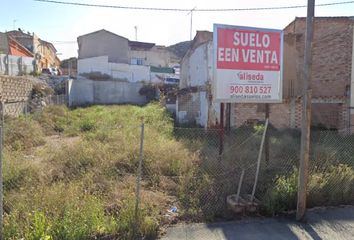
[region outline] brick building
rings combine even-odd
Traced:
[[[353,42],[354,38],[353,33],[354,21],[354,17],[316,17],[314,23],[313,60],[311,88],[312,86],[312,125],[330,128],[341,129],[348,129],[354,125],[354,86],[354,67],[354,55]],[[283,85],[283,103],[269,104],[269,116],[271,124],[278,128],[299,128],[301,125],[301,110],[302,106],[301,97],[303,77],[303,64],[305,40],[306,22],[306,18],[297,18],[284,28],[284,62]],[[265,104],[243,104],[232,103],[230,111],[230,125],[238,127],[248,122],[253,122],[265,119]],[[218,111],[215,107],[211,95],[207,93],[206,99],[209,106],[213,106],[213,115],[207,113],[208,119],[206,126],[210,127],[212,123],[218,122]],[[196,69],[203,68],[203,61],[212,58],[210,49],[200,54],[200,64],[196,64]],[[181,68],[181,83],[187,86],[189,85],[185,81],[192,83],[194,81],[188,78],[188,74],[183,78],[184,66],[182,61]],[[191,49],[190,56],[184,57],[196,58],[196,49]],[[211,74],[209,71],[210,76],[204,80],[206,88],[210,84]],[[180,98],[186,106],[186,94]],[[177,113],[180,115],[186,116],[190,115],[187,110],[185,114]],[[189,92],[186,89],[184,85],[181,92]],[[207,41],[210,46],[212,40],[210,39]],[[206,65],[206,71],[211,68]],[[211,122],[209,118],[213,118]]]
[[[351,100],[350,85],[354,82],[353,51],[353,34],[354,18],[348,17],[316,17],[314,23],[313,55],[312,76],[311,82],[312,92],[312,126],[323,126],[329,128],[342,129],[346,129],[350,127],[350,106],[354,106],[353,99],[351,105]],[[303,77],[303,66],[305,39],[306,23],[306,18],[297,18],[284,29],[284,64],[283,87],[283,103],[279,104],[270,104],[270,122],[276,127],[286,127],[297,128],[301,126],[301,97]],[[249,119],[264,119],[264,109],[254,104],[235,104],[234,111],[235,125],[239,126]]]

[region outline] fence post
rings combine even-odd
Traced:
[[[258,178],[260,166],[261,159],[263,151],[263,147],[265,139],[267,132],[268,125],[269,121],[270,120],[266,119],[265,126],[265,128],[262,136],[260,148],[258,154],[257,161],[257,165],[255,179],[251,196],[251,203],[253,202],[255,193],[258,180]]]
[[[141,181],[143,156],[144,136],[144,121],[141,125],[140,145],[139,160],[137,175],[136,190],[136,194],[135,213],[135,222],[133,231],[133,235],[134,239],[137,239],[137,233],[139,224],[139,215],[140,195],[140,189]]]
[[[219,128],[220,126],[219,132],[220,130],[219,135],[219,156],[221,156],[223,152],[224,144],[224,103],[220,103],[220,124]]]
[[[306,200],[307,188],[309,169],[308,170],[309,164],[310,140],[311,128],[310,130],[311,120],[311,100],[312,96],[311,85],[312,59],[313,25],[314,27],[314,16],[315,0],[308,0],[307,8],[305,44],[304,62],[304,66],[303,93],[302,114],[301,137],[301,146],[299,171],[298,182],[297,210],[296,215],[296,220],[302,220],[304,217],[306,209]]]

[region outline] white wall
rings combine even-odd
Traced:
[[[144,84],[142,83],[136,83],[122,82],[114,80],[92,80],[81,78],[69,82],[68,91],[69,89],[69,102],[70,106],[75,106],[97,104],[122,104],[126,103],[139,104],[143,104],[147,102],[146,97],[139,94],[139,91]]]
[[[200,115],[199,124],[204,127],[206,127],[208,123],[208,101],[206,92],[202,91],[204,92],[200,92]]]
[[[13,55],[0,54],[0,74],[5,74],[14,76],[30,74],[34,69],[33,61],[34,63],[34,58],[30,57],[13,56]]]
[[[107,74],[115,78],[120,79],[124,79],[130,82],[150,82],[150,67],[146,66],[138,65],[133,65],[121,63],[114,63],[108,62],[108,56],[101,56],[99,57],[87,58],[78,60],[78,74],[94,72],[100,72],[103,74]]]
[[[189,62],[190,66],[189,71],[189,86],[200,86],[205,84],[207,80],[207,44],[203,44],[197,48],[191,56]]]
[[[184,57],[181,63],[180,78],[180,88],[199,87],[197,92],[190,94],[192,97],[187,104],[177,100],[178,104],[197,106],[197,108],[193,107],[184,107],[181,105],[177,106],[178,111],[177,116],[179,122],[184,122],[192,116],[197,116],[195,119],[196,123],[204,127],[215,124],[217,117],[218,104],[209,103],[207,89],[207,85],[212,83],[213,70],[212,47],[212,41],[210,41],[200,45],[192,51],[189,55]]]
[[[180,87],[184,88],[186,87],[199,86],[203,86],[209,81],[211,81],[212,77],[212,42],[209,42],[202,44],[192,51],[189,57],[186,57],[182,60],[181,67],[180,77],[181,81]]]
[[[96,72],[100,72],[103,74],[107,74],[109,73],[108,60],[108,56],[98,56],[100,57],[96,57],[81,59],[78,60],[78,74],[85,73]]]

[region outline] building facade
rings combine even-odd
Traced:
[[[33,53],[31,52],[21,44],[13,38],[5,33],[0,33],[0,54],[6,54],[14,56],[25,57],[33,57]]]
[[[179,89],[177,101],[177,110],[176,115],[177,119],[180,124],[187,123],[191,123],[205,127],[215,125],[218,120],[219,110],[218,105],[212,101],[211,88],[213,60],[212,53],[212,33],[207,31],[198,31],[189,49],[181,60],[180,79]]]
[[[35,58],[37,62],[38,72],[43,68],[55,67],[59,67],[60,61],[57,55],[57,51],[53,44],[49,42],[42,40],[34,33],[25,33],[20,29],[18,30],[10,31],[6,33],[10,38],[14,39],[32,53]]]
[[[131,41],[126,38],[103,29],[98,31],[79,36],[77,40],[79,49],[78,52],[79,56],[79,60],[89,58],[105,56],[108,56],[108,62],[113,63],[120,63],[124,64],[137,65],[161,67],[168,67],[171,62],[172,57],[172,53],[169,52],[165,46],[158,46],[153,43]]]
[[[314,23],[313,60],[311,80],[312,96],[312,126],[344,130],[353,129],[354,121],[354,62],[353,35],[354,19],[350,17],[316,17]],[[305,40],[306,18],[297,18],[284,29],[283,102],[268,104],[270,123],[277,128],[299,128],[301,124],[303,73],[303,64]],[[188,50],[194,54],[184,56],[181,66],[181,92],[188,91],[186,86],[193,85],[201,75],[197,73],[202,69],[211,69],[209,63],[213,51],[200,45],[196,48]],[[266,110],[265,104],[247,103],[232,103],[229,115],[230,126],[238,127],[245,124],[265,120]],[[195,106],[191,103],[197,98],[193,97],[186,101],[185,97],[178,95],[178,121],[193,120],[198,123],[198,111],[202,112],[205,107],[196,107],[185,111],[182,105]],[[212,127],[220,117],[218,113],[214,114],[209,109],[207,124],[201,126]],[[206,83],[194,90],[196,94],[205,92],[198,89],[205,89],[208,96],[208,79],[212,79],[212,72],[209,71],[205,79]],[[209,91],[208,103],[209,107],[218,105],[213,102],[212,91]],[[193,42],[198,42],[197,38],[201,38],[201,34],[197,34]],[[207,43],[212,46],[211,32]],[[192,72],[198,75],[194,77]],[[190,61],[197,62],[191,64]]]

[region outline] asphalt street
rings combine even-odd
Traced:
[[[281,217],[257,219],[250,219],[238,221],[208,224],[180,224],[167,229],[166,235],[161,238],[164,240],[213,240],[266,240],[294,239],[333,240],[354,240],[354,206],[345,206],[347,207],[327,208],[320,208],[309,210],[306,215],[306,219],[302,222],[295,221],[293,217]]]

